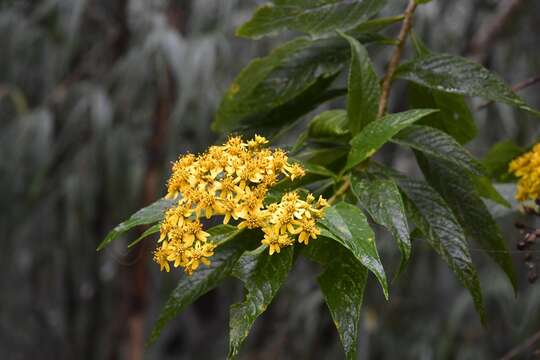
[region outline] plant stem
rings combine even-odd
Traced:
[[[390,93],[390,90],[394,74],[400,62],[401,56],[407,37],[410,32],[412,25],[413,14],[417,6],[415,0],[410,0],[408,5],[404,13],[404,19],[398,38],[398,43],[389,63],[386,73],[383,79],[381,96],[380,96],[378,112],[378,118],[385,114]]]
[[[342,195],[345,193],[346,193],[350,186],[350,181],[349,177],[346,177],[342,185],[334,194],[328,201],[329,204],[334,204],[337,199]]]

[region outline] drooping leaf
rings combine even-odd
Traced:
[[[402,177],[396,179],[400,188],[405,195],[405,205],[408,215],[415,223],[429,243],[455,274],[464,287],[468,289],[473,299],[477,311],[482,322],[485,322],[485,311],[483,305],[481,290],[477,273],[472,262],[464,231],[452,211],[441,196],[433,188],[423,181]]]
[[[453,138],[444,132],[428,126],[413,125],[398,133],[391,141],[404,146],[407,146],[419,151],[452,163],[473,174],[479,175],[483,175],[486,171],[483,167],[480,162],[475,159],[472,155]]]
[[[375,222],[387,228],[390,232],[398,244],[402,256],[398,274],[404,269],[409,259],[411,251],[411,243],[409,235],[409,229],[403,201],[400,193],[395,181],[389,178],[380,177],[366,174],[356,175],[351,178],[351,189],[358,199],[361,206],[368,212]]]
[[[377,74],[376,74],[366,49],[354,38],[344,34],[340,34],[349,42],[351,49],[351,61],[349,70],[348,81],[347,113],[348,117],[348,128],[353,136],[360,132],[366,125],[375,120],[377,116],[378,106],[381,91]]]
[[[171,200],[163,198],[146,207],[141,209],[135,213],[127,220],[121,223],[114,228],[99,245],[97,249],[99,251],[115,240],[124,233],[137,226],[151,224],[159,221],[163,219],[165,211],[174,205],[177,200]]]
[[[376,276],[382,287],[385,296],[388,300],[388,288],[386,276],[376,246],[373,231],[369,225],[365,215],[356,207],[348,203],[341,202],[325,210],[325,217],[319,221],[333,236],[332,238],[336,240],[351,252],[355,258]]]
[[[378,120],[369,124],[351,140],[351,149],[349,153],[345,170],[351,169],[372,155],[384,144],[400,131],[424,117],[437,111],[432,109],[416,109],[399,113],[389,114]]]
[[[224,279],[231,275],[233,267],[243,253],[243,252],[252,247],[254,242],[260,240],[261,234],[256,232],[250,232],[244,231],[232,241],[228,242],[223,245],[216,248],[214,255],[210,258],[211,264],[208,266],[202,266],[190,276],[183,276],[178,284],[170,296],[161,312],[159,317],[152,330],[148,343],[151,344],[156,340],[164,327],[168,322],[179,314],[189,305],[214,288]],[[236,228],[214,235],[223,238],[226,233],[232,234],[236,232]],[[208,240],[214,242],[214,239],[210,238]]]
[[[472,115],[462,95],[443,92],[425,87],[414,83],[409,83],[408,88],[408,96],[410,104],[412,108],[433,108],[441,110],[424,118],[417,124],[430,126],[443,131],[456,139],[459,143],[464,144],[470,141],[476,136],[478,131]]]
[[[516,278],[511,257],[508,251],[508,247],[497,224],[490,214],[484,203],[476,193],[474,185],[468,176],[464,176],[461,169],[453,164],[443,162],[431,156],[417,154],[420,166],[427,180],[442,196],[455,215],[468,236],[474,239],[501,268],[506,274],[512,285],[516,291]]]
[[[356,359],[357,345],[359,330],[359,321],[364,291],[367,280],[367,269],[347,250],[341,245],[324,237],[320,237],[301,250],[310,259],[320,263],[324,269],[323,273],[318,277],[318,282],[339,334],[347,359]]]
[[[447,54],[431,54],[403,63],[397,70],[395,76],[404,79],[414,82],[432,89],[450,93],[472,96],[477,96],[490,100],[504,103],[532,113],[536,115],[540,115],[540,113],[530,107],[501,79],[496,75],[483,67],[479,64],[464,58],[458,56]]]
[[[294,246],[283,248],[279,254],[269,255],[265,246],[262,246],[253,251],[244,253],[237,262],[233,270],[233,275],[241,280],[244,284],[246,291],[245,300],[241,303],[232,305],[230,311],[230,329],[229,358],[236,358],[239,352],[240,348],[256,318],[264,312],[287,277],[293,262]]]
[[[321,95],[325,88],[318,89],[319,94],[315,93],[309,96],[301,96],[318,82],[328,87],[329,83],[342,69],[350,56],[347,42],[338,35],[328,39],[314,40],[306,38],[296,38],[275,49],[266,57],[253,60],[248,66],[243,69],[230,86],[219,107],[213,126],[214,130],[225,132],[248,126],[259,126],[263,121],[265,125],[273,123],[267,117],[277,119],[276,115],[271,112],[287,105],[294,100],[303,104],[303,109],[312,107],[313,97],[327,99]],[[368,34],[361,34],[358,41],[365,42],[379,41],[381,39]],[[280,110],[281,114],[287,113]],[[302,101],[297,100],[300,96]]]
[[[386,0],[321,0],[317,1],[303,0],[275,0],[271,3],[267,3],[259,7],[250,20],[235,31],[237,35],[256,39],[266,35],[274,35],[285,30],[299,31],[313,35],[322,35],[332,33],[337,30],[349,30],[375,14],[386,5]]]
[[[502,181],[509,180],[512,178],[508,171],[509,163],[515,158],[522,154],[526,150],[516,145],[512,140],[506,140],[498,143],[493,146],[484,157],[483,162],[484,165],[487,169],[490,177],[498,179]]]
[[[310,138],[322,140],[336,140],[348,136],[350,133],[347,127],[347,112],[344,110],[337,109],[339,110],[331,110],[325,111],[317,115],[310,123],[308,133]]]

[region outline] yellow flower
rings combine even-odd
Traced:
[[[160,247],[154,251],[154,258],[153,256],[154,261],[160,265],[160,271],[163,271],[170,272],[170,267],[169,263],[167,259],[167,253],[166,249],[162,246]]]
[[[160,266],[161,270],[169,271],[171,262],[176,267],[182,267],[189,276],[202,264],[209,264],[209,259],[213,254],[215,246],[207,241],[209,234],[204,230],[199,218],[206,217],[223,216],[222,222],[227,225],[232,219],[241,221],[235,225],[240,229],[247,228],[252,229],[261,228],[265,234],[261,243],[268,246],[270,254],[279,253],[283,247],[292,245],[296,241],[308,245],[309,239],[316,238],[319,233],[315,221],[322,216],[324,209],[327,205],[322,197],[316,202],[313,196],[309,195],[303,201],[297,192],[286,193],[279,202],[265,206],[264,201],[268,192],[279,180],[286,178],[293,180],[304,175],[305,171],[299,163],[290,163],[284,150],[263,148],[269,141],[262,136],[256,135],[253,139],[246,141],[237,136],[229,138],[225,144],[212,146],[205,153],[198,155],[189,154],[179,158],[172,166],[172,173],[167,185],[166,198],[175,199],[180,198],[177,204],[166,212],[164,219],[160,225],[159,247],[154,254],[154,259]]]
[[[509,172],[514,173],[519,179],[517,186],[517,190],[516,199],[520,201],[540,199],[540,143],[534,146],[532,150],[513,160],[509,166]]]

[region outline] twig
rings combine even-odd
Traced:
[[[540,331],[539,331],[530,337],[525,341],[504,355],[500,360],[510,360],[512,359],[519,354],[523,352],[532,346],[537,342],[540,340]]]
[[[333,204],[336,200],[348,190],[350,186],[350,180],[347,176],[344,181],[342,185],[334,194],[328,201],[329,204]]]
[[[485,62],[487,49],[493,45],[493,41],[502,33],[502,31],[513,16],[525,2],[525,0],[507,0],[505,1],[501,1],[498,8],[498,12],[494,19],[481,28],[473,38],[469,46],[469,52],[475,60],[481,63]]]
[[[512,86],[512,90],[516,92],[522,90],[526,88],[534,85],[538,83],[540,83],[540,75],[533,77],[520,82]],[[494,102],[495,101],[489,101],[482,104],[477,107],[477,110],[480,110],[488,106]]]
[[[383,79],[381,96],[379,101],[378,116],[379,117],[383,116],[386,111],[393,76],[399,64],[406,39],[411,29],[413,16],[415,10],[417,6],[415,0],[410,0],[408,5],[404,13],[404,19],[398,38],[398,43],[389,63],[387,71]]]

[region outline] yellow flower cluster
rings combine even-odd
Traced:
[[[210,147],[206,153],[197,156],[190,154],[183,156],[173,164],[172,173],[168,183],[167,199],[178,199],[176,206],[168,210],[160,227],[159,247],[154,253],[154,260],[160,265],[161,270],[170,271],[170,263],[175,267],[183,267],[187,274],[192,274],[202,263],[208,265],[216,245],[207,241],[209,234],[204,231],[200,219],[204,217],[223,216],[223,223],[227,224],[233,219],[239,221],[236,227],[252,229],[259,228],[265,233],[261,243],[268,246],[270,255],[280,252],[281,248],[292,245],[296,240],[307,245],[310,238],[315,239],[319,233],[315,222],[323,216],[324,208],[329,204],[321,197],[316,201],[310,193],[303,201],[296,192],[286,193],[279,202],[265,206],[264,199],[269,189],[283,176],[292,180],[304,176],[304,170],[301,165],[289,162],[286,154],[282,149],[271,150],[263,146],[269,142],[265,138],[257,135],[246,143],[241,137],[232,137],[223,145]]]
[[[515,174],[519,178],[517,190],[516,199],[520,201],[529,200],[527,199],[534,200],[540,198],[540,143],[534,146],[532,150],[513,160],[509,166],[509,171]]]

